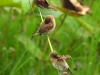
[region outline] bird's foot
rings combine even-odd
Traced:
[[[58,71],[58,75],[61,75],[63,73],[59,70],[56,71]]]
[[[48,38],[49,38],[49,35],[47,34],[44,35]]]

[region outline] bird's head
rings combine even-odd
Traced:
[[[54,17],[51,15],[47,15],[45,19],[45,23],[47,24],[51,22],[54,22]]]
[[[57,54],[54,50],[53,52],[50,52],[49,56],[51,57],[49,58],[54,58],[54,59],[58,58]]]

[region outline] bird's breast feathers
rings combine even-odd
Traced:
[[[62,71],[63,70],[65,70],[69,68],[68,64],[64,61],[61,61],[57,62],[57,61],[54,63],[52,63],[55,68]]]
[[[61,70],[62,72],[63,68],[63,67],[54,63],[51,64],[55,67],[54,68],[58,69],[56,70]]]

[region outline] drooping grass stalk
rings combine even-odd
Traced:
[[[50,40],[48,35],[47,34],[47,38],[51,51],[53,51],[53,50]],[[40,15],[42,21],[43,23],[43,17],[39,7],[38,8]]]
[[[25,55],[25,53],[28,51],[26,50],[25,50],[19,59],[16,63],[14,67],[12,69],[10,73],[10,75],[14,75],[16,69],[19,65],[20,63],[21,65],[22,60]]]

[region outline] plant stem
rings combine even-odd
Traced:
[[[53,51],[53,50],[50,40],[48,35],[47,34],[47,38],[51,51]],[[40,16],[43,23],[43,19],[42,14],[39,7],[38,6],[39,13],[40,11]]]
[[[52,37],[56,32],[57,31],[60,29],[63,24],[65,20],[67,15],[65,13],[62,19],[61,18],[61,23],[60,24],[52,34],[50,37]]]
[[[43,19],[42,14],[39,7],[38,8],[40,15],[42,21],[43,23]]]
[[[30,7],[31,11],[33,12],[32,6],[33,7],[30,1],[31,0],[28,0]]]
[[[50,41],[49,36],[47,37],[48,41],[51,51],[53,51],[53,49]]]

